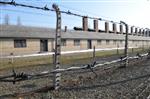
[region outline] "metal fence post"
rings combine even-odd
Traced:
[[[55,9],[57,17],[56,30],[55,45],[55,52],[54,65],[54,69],[59,69],[60,67],[61,53],[61,14],[59,9],[57,5],[55,4],[54,4],[51,6]],[[60,85],[61,75],[61,73],[54,73],[54,77],[53,84],[55,90],[59,89]]]

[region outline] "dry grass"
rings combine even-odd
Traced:
[[[52,66],[53,62],[53,57],[51,56],[39,56],[37,57],[20,58],[14,58],[12,63],[12,59],[1,59],[0,62],[0,69],[15,68],[29,66],[33,66],[47,64],[51,64]],[[72,54],[62,55],[61,58],[61,63],[64,64],[78,63],[82,63],[82,62],[86,63],[90,61],[91,60],[93,56],[93,52],[87,52],[85,53],[80,53]],[[96,57],[105,57],[115,55],[121,55],[123,54],[123,50],[119,50],[118,52],[120,53],[117,53],[117,50],[112,50],[114,51],[100,51],[96,52]],[[139,48],[141,49],[129,49],[129,53],[132,53],[134,50],[134,53],[141,52],[143,52],[143,49]]]

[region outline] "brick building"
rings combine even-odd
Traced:
[[[0,25],[0,52],[2,56],[4,56],[9,55],[13,53],[15,55],[27,54],[43,52],[49,52],[53,51],[55,42],[55,29],[44,28],[34,27],[25,26],[7,25]],[[94,23],[95,25],[94,27],[95,31],[91,32],[89,32],[87,27],[85,23],[83,26],[83,31],[67,30],[63,31],[62,29],[62,51],[68,51],[83,50],[92,49],[94,45],[97,49],[104,48],[111,48],[124,47],[125,39],[125,34],[121,33],[122,32],[117,33],[116,29],[116,25],[113,24],[114,27],[112,32],[114,31],[114,33],[109,33],[110,32],[109,30],[108,23],[105,24],[106,30],[107,31],[101,32],[100,32],[97,30],[98,28],[96,20]],[[139,33],[135,31],[134,33],[129,33],[129,47],[144,47],[142,46],[149,47],[150,45],[150,31],[146,31],[142,34]],[[87,21],[85,20],[84,20],[85,22]]]

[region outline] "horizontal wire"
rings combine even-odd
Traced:
[[[49,11],[55,11],[55,10],[47,8],[47,6],[43,7],[39,7],[28,5],[23,4],[15,3],[16,2],[12,0],[11,2],[2,2],[0,1],[1,4],[6,4],[10,5],[19,6],[31,8],[44,10]],[[114,21],[110,21],[105,19],[92,17],[90,16],[82,15],[74,13],[73,13],[68,10],[69,11],[59,11],[64,14],[76,16],[81,17],[86,17],[90,19],[94,19],[104,21],[112,22]],[[120,24],[121,23],[115,22],[116,23]]]
[[[4,10],[12,12],[16,12],[29,14],[41,15],[45,16],[54,17],[47,14],[38,13],[25,11],[21,10],[17,10],[7,9],[2,9],[0,10]],[[67,21],[69,19],[70,20],[74,20],[72,21],[76,20],[80,20],[81,19],[77,19],[65,16],[61,16],[63,17],[67,17]]]

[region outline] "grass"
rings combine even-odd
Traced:
[[[44,65],[43,64],[51,65],[53,64],[53,60],[52,56],[39,56],[37,57],[20,58],[14,58],[12,63],[12,59],[1,59],[0,62],[0,70],[3,69],[12,68],[16,68],[30,66]],[[90,62],[91,58],[92,60],[93,52],[87,52],[85,53],[80,53],[72,54],[62,55],[61,58],[61,63],[64,64],[79,63],[81,62],[84,63]],[[105,57],[115,55],[123,55],[123,50],[119,50],[117,54],[117,50],[112,50],[114,51],[99,51],[95,53],[96,57]],[[139,48],[137,49],[129,49],[129,54],[134,52],[135,53],[139,52],[143,52],[143,49]],[[145,50],[146,52],[146,49]]]

